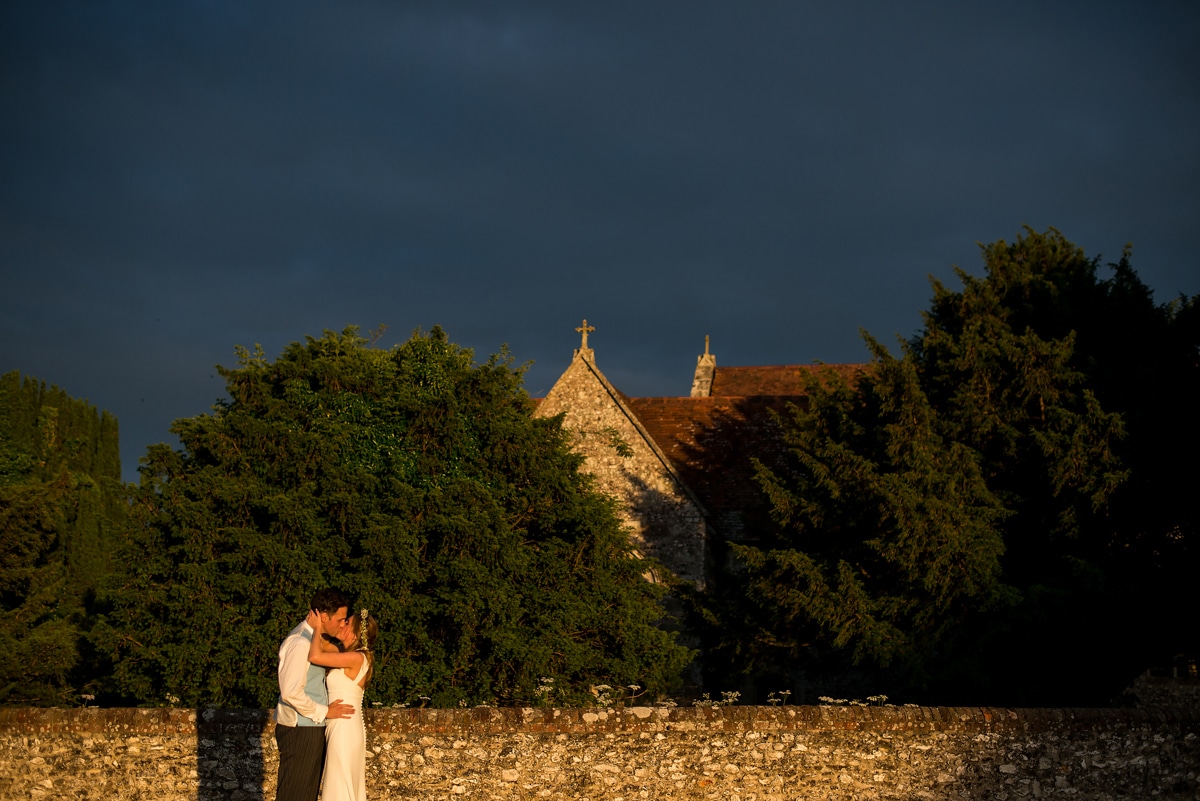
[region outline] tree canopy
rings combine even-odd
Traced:
[[[653,696],[673,689],[692,655],[663,622],[662,587],[642,578],[665,570],[637,559],[610,499],[596,492],[558,419],[533,418],[519,368],[504,351],[481,363],[437,328],[389,349],[377,349],[351,328],[289,345],[276,359],[239,347],[235,367],[219,368],[229,394],[208,414],[174,421],[180,447],[153,445],[142,460],[140,486],[121,486],[115,418],[16,372],[0,376],[0,640],[10,658],[0,672],[2,704],[71,704],[83,693],[152,705],[266,706],[274,702],[277,647],[319,586],[345,589],[382,624],[371,700],[384,704],[586,704],[597,686],[639,685]],[[705,642],[705,690],[728,691],[750,674],[937,704],[1108,704],[1142,670],[1200,656],[1200,630],[1187,612],[1200,559],[1191,459],[1200,447],[1200,295],[1157,303],[1125,254],[1106,268],[1056,231],[1026,231],[1014,241],[982,245],[982,275],[956,270],[960,290],[936,281],[920,332],[893,351],[864,331],[872,363],[860,377],[812,376],[804,400],[778,415],[784,458],[765,452],[755,468],[771,518],[750,540],[727,544],[733,559],[713,592],[676,588]]]
[[[733,546],[746,569],[734,582],[744,599],[738,616],[752,623],[737,646],[748,670],[768,670],[786,661],[815,669],[834,652],[847,655],[872,681],[903,689],[916,698],[953,703],[1105,703],[1143,670],[1199,648],[1196,627],[1173,615],[1197,566],[1196,515],[1185,490],[1186,474],[1166,456],[1180,446],[1195,447],[1199,426],[1189,404],[1199,386],[1197,297],[1156,306],[1124,256],[1109,279],[1097,277],[1098,264],[1056,232],[1027,231],[1016,242],[985,245],[983,277],[957,271],[964,288],[953,292],[937,281],[924,329],[893,356],[868,335],[872,369],[852,387],[832,376],[811,382],[806,401],[781,418],[791,458],[781,466],[758,468],[778,528],[759,545]]]
[[[37,380],[11,372],[0,376],[0,610],[0,647],[7,656],[0,668],[0,703],[50,705],[78,703],[80,693],[95,694],[95,681],[108,667],[98,663],[86,637],[95,619],[95,590],[111,568],[110,554],[122,517],[117,421],[112,416]]]
[[[107,636],[121,689],[144,703],[236,706],[273,704],[278,644],[304,613],[311,591],[325,585],[347,590],[381,622],[372,697],[383,704],[585,703],[592,685],[639,685],[654,693],[669,689],[691,655],[660,627],[659,587],[646,581],[609,499],[594,492],[557,419],[534,419],[519,369],[504,352],[481,363],[435,328],[388,350],[370,348],[353,327],[288,346],[275,362],[239,347],[237,367],[221,369],[229,395],[208,414],[174,422],[182,449],[154,446],[143,461],[122,556],[128,571],[109,591],[114,608]]]

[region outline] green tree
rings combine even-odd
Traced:
[[[1115,449],[1125,432],[1121,415],[1103,408],[1077,354],[1078,329],[1057,308],[1065,302],[1087,310],[1097,303],[1096,261],[1086,259],[1081,251],[1053,230],[1043,235],[1030,231],[1011,245],[1001,241],[984,247],[985,277],[978,278],[957,270],[964,290],[954,293],[935,280],[932,309],[925,315],[925,329],[913,344],[924,386],[943,415],[946,434],[980,452],[990,485],[1017,514],[1010,526],[1009,548],[1033,548],[1044,557],[1048,543],[1069,543],[1094,528],[1093,517],[1105,510],[1113,493],[1129,476]],[[1021,552],[1011,560],[1023,565],[1037,561]]]
[[[95,602],[96,588],[112,568],[111,549],[123,516],[116,420],[58,389],[13,372],[0,376],[0,606],[0,646],[9,657],[0,668],[0,704],[76,704],[82,692],[93,694],[109,668],[90,646],[88,635],[98,612]]]
[[[916,341],[924,384],[947,421],[949,434],[982,453],[990,484],[1015,514],[1006,526],[1005,577],[1023,588],[1023,602],[998,621],[988,642],[997,671],[1025,690],[1023,698],[1044,701],[1046,687],[1062,696],[1074,690],[1092,702],[1106,700],[1144,668],[1167,665],[1175,654],[1196,654],[1200,647],[1197,628],[1162,610],[1188,608],[1191,579],[1199,565],[1195,506],[1190,501],[1190,472],[1178,469],[1178,455],[1192,452],[1200,442],[1200,425],[1193,408],[1200,386],[1197,296],[1157,305],[1131,266],[1128,248],[1107,279],[1100,277],[1100,264],[1053,229],[1041,234],[1028,229],[1014,243],[998,242],[983,248],[986,274],[979,279],[958,271],[963,291],[951,292],[938,282],[923,334]]]
[[[773,470],[758,462],[758,476],[771,502],[779,531],[762,546],[732,545],[745,568],[743,578],[757,642],[746,642],[748,668],[779,659],[810,668],[812,641],[845,650],[854,662],[894,669],[913,683],[925,675],[928,661],[980,613],[1010,598],[1012,591],[1001,582],[1002,522],[1008,513],[985,484],[975,452],[941,435],[936,413],[923,392],[910,354],[899,360],[868,336],[874,368],[853,387],[834,374],[809,380],[806,405],[790,407],[783,419],[784,440],[792,456],[787,465]]]
[[[182,451],[155,445],[143,461],[124,554],[130,570],[110,593],[116,608],[107,639],[119,661],[116,676],[122,689],[147,704],[268,705],[274,701],[277,647],[319,585],[337,586],[355,594],[383,626],[371,696],[383,703],[486,703],[585,702],[592,684],[638,684],[658,692],[670,687],[690,655],[658,626],[660,588],[645,581],[610,500],[594,492],[557,420],[534,419],[521,375],[504,352],[480,364],[436,328],[389,350],[371,348],[352,328],[290,345],[275,362],[240,348],[236,368],[221,368],[230,395],[208,415],[175,421]]]
[[[728,615],[759,623],[745,665],[760,670],[783,659],[833,662],[848,656],[878,688],[882,683],[922,700],[955,703],[1103,703],[1121,691],[1138,672],[1197,646],[1195,627],[1161,611],[1185,602],[1186,579],[1197,567],[1194,514],[1172,456],[1178,443],[1197,444],[1197,423],[1186,398],[1197,397],[1196,298],[1156,307],[1124,256],[1110,280],[1097,277],[1098,263],[1053,230],[1041,234],[1028,230],[1016,242],[985,245],[982,278],[958,271],[963,290],[953,292],[937,281],[923,330],[894,358],[868,336],[873,369],[853,387],[831,380],[811,383],[806,404],[782,419],[791,461],[783,468],[759,471],[779,526],[762,547],[735,547],[747,570],[735,581],[745,600]]]

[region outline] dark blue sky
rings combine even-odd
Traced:
[[[352,324],[389,327],[384,344],[437,324],[483,358],[507,342],[518,361],[533,360],[526,388],[542,395],[567,365],[586,316],[600,368],[630,396],[685,394],[706,333],[721,365],[864,361],[860,327],[887,341],[917,332],[930,296],[928,275],[954,283],[952,265],[979,272],[978,244],[1054,226],[1092,255],[1114,262],[1132,241],[1133,264],[1161,301],[1200,291],[1195,239],[1200,218],[1200,4],[1183,3],[710,3],[80,2],[8,1],[0,13],[0,368],[36,376],[119,416],[127,478],[149,442],[168,441],[171,420],[207,412],[224,388],[212,365],[234,363],[233,346],[261,344],[272,358],[290,341]]]

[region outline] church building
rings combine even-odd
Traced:
[[[582,338],[569,366],[537,407],[537,416],[564,415],[564,428],[575,436],[575,449],[587,458],[583,469],[595,476],[600,490],[616,498],[639,553],[655,558],[680,578],[706,585],[714,547],[727,540],[752,542],[769,509],[754,475],[753,458],[767,465],[779,464],[785,453],[774,412],[786,412],[788,403],[803,403],[806,379],[816,371],[832,370],[851,381],[862,372],[865,365],[798,365],[719,368],[706,336],[704,353],[698,356],[689,396],[630,399],[611,384],[597,366],[594,350],[588,346],[588,334],[596,329],[584,322],[577,330]]]

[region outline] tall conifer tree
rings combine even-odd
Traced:
[[[109,667],[96,659],[87,638],[96,616],[95,590],[112,568],[112,548],[124,515],[116,419],[56,388],[13,372],[0,376],[0,588],[0,601],[3,605],[0,644],[9,657],[0,668],[0,703],[43,704],[76,704],[82,691],[93,695]]]
[[[786,471],[760,471],[780,529],[761,547],[737,547],[747,569],[738,580],[750,607],[735,614],[758,624],[757,635],[738,645],[754,669],[813,656],[821,645],[850,655],[875,683],[903,689],[914,698],[947,703],[1095,704],[1110,701],[1142,670],[1200,650],[1196,627],[1162,610],[1183,608],[1197,568],[1196,514],[1172,453],[1197,444],[1199,427],[1192,406],[1200,381],[1196,297],[1156,306],[1124,256],[1109,280],[1097,277],[1098,264],[1052,229],[1043,234],[1028,230],[1014,242],[986,245],[982,278],[958,271],[963,290],[953,292],[937,281],[924,329],[895,359],[869,337],[874,370],[855,387],[813,381],[806,404],[783,419],[792,461]]]

